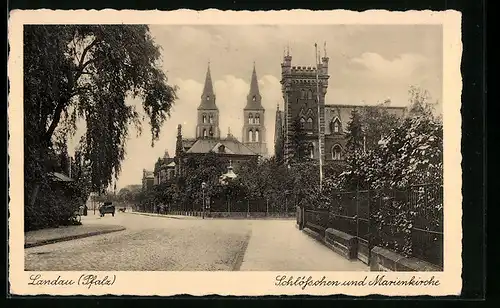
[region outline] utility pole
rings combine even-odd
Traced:
[[[321,112],[320,105],[319,82],[319,65],[321,58],[320,60],[319,54],[317,49],[317,45],[315,42],[315,50],[316,72],[316,84],[317,108],[318,130],[318,142],[319,164],[319,187],[320,193],[322,189],[323,175],[322,157],[321,142],[321,125],[320,116]]]

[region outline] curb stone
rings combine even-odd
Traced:
[[[26,243],[24,244],[24,248],[29,248],[47,245],[65,241],[68,241],[78,239],[95,236],[110,233],[122,231],[126,229],[125,227],[117,227],[116,229],[112,229],[99,231],[89,232],[81,234],[74,235],[57,238],[42,240],[30,243]]]

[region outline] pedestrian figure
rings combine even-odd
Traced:
[[[84,205],[83,214],[85,216],[87,216],[88,210],[88,208],[86,204]]]

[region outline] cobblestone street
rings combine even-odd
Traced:
[[[321,244],[295,228],[295,220],[253,220],[203,219],[192,217],[177,216],[161,217],[144,216],[128,213],[117,213],[115,217],[107,216],[101,218],[90,214],[81,221],[85,224],[105,224],[126,226],[126,230],[112,233],[25,249],[25,269],[29,271],[82,271],[86,270],[107,271],[209,271],[220,270],[224,271],[239,270],[279,270],[368,271],[368,267],[359,262],[347,261]]]

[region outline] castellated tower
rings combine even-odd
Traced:
[[[281,80],[284,103],[284,117],[283,117],[285,145],[284,154],[285,160],[292,155],[291,140],[293,136],[293,123],[297,118],[301,123],[307,135],[307,140],[309,144],[310,156],[315,159],[319,159],[319,147],[321,147],[322,158],[324,162],[325,153],[324,132],[325,132],[324,115],[325,97],[327,92],[329,75],[328,74],[328,64],[329,58],[325,56],[321,58],[321,61],[314,66],[292,66],[292,58],[288,50],[281,65],[282,71],[282,78]],[[319,105],[319,116],[318,113],[318,103]]]
[[[196,138],[213,138],[217,139],[220,138],[219,119],[219,111],[216,105],[216,98],[211,77],[210,66],[208,66],[203,92],[201,96],[201,101],[198,110],[196,133]]]
[[[247,98],[247,102],[243,112],[244,123],[242,133],[242,142],[253,151],[259,155],[266,156],[268,153],[266,141],[265,116],[265,110],[261,103],[262,98],[260,94],[255,66],[255,64],[252,72],[250,88]]]

